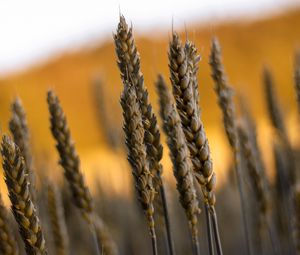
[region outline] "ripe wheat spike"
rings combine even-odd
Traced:
[[[143,126],[141,113],[138,101],[134,87],[129,84],[125,84],[124,90],[121,97],[121,103],[123,110],[124,126],[124,130],[126,138],[126,143],[128,150],[128,160],[131,166],[139,201],[144,211],[147,218],[147,221],[152,239],[153,245],[153,253],[157,255],[155,228],[153,203],[155,190],[154,191],[151,175],[149,168],[149,163],[147,159],[146,148],[143,142],[145,132]]]
[[[30,135],[27,122],[25,110],[20,99],[16,98],[12,104],[11,108],[12,114],[11,121],[10,119],[9,126],[10,130],[13,136],[14,141],[20,149],[25,161],[27,174],[28,175],[29,187],[33,201],[35,201],[36,196],[35,183],[35,173],[30,146]]]
[[[19,231],[25,245],[26,253],[29,255],[46,255],[47,253],[45,242],[39,219],[36,212],[36,207],[32,202],[29,190],[25,163],[20,151],[16,144],[5,134],[2,139],[2,149],[1,151],[3,159],[3,167],[5,175],[5,180],[8,190],[11,203],[11,208],[15,218],[19,226]]]

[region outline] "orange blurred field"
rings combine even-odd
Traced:
[[[54,164],[57,159],[53,141],[49,129],[48,112],[46,102],[46,93],[49,88],[53,88],[59,96],[67,116],[72,133],[81,158],[82,164],[88,180],[93,180],[93,175],[101,172],[104,177],[112,178],[112,184],[119,190],[120,176],[110,172],[123,170],[120,165],[126,165],[125,156],[121,159],[112,152],[108,150],[105,144],[100,125],[96,116],[96,110],[91,83],[96,74],[100,74],[105,82],[107,108],[117,128],[122,129],[121,110],[119,104],[119,98],[122,88],[119,72],[117,68],[113,42],[112,38],[107,38],[106,42],[96,47],[88,47],[56,57],[41,65],[30,68],[23,72],[0,78],[0,111],[1,127],[4,132],[8,130],[7,125],[10,114],[9,104],[17,94],[22,100],[27,112],[28,120],[31,131],[33,147],[36,155],[36,162],[40,158],[47,158]],[[217,106],[208,63],[208,58],[211,38],[215,36],[219,38],[223,49],[224,63],[231,85],[250,102],[251,109],[259,125],[260,137],[264,138],[262,142],[264,150],[268,151],[268,140],[272,135],[268,126],[268,121],[265,116],[265,106],[262,99],[261,71],[264,64],[269,65],[274,73],[277,87],[285,113],[285,117],[289,123],[296,123],[296,109],[293,91],[293,58],[295,50],[300,45],[300,34],[294,29],[300,26],[300,10],[294,10],[283,14],[254,21],[232,21],[221,24],[208,23],[199,25],[196,24],[187,28],[188,37],[195,42],[202,56],[199,75],[200,93],[203,119],[210,143],[217,172],[220,180],[226,175],[222,172],[229,166],[228,157],[229,153],[223,131],[220,112]],[[153,86],[157,73],[161,72],[168,78],[167,48],[171,29],[164,31],[160,31],[153,37],[135,35],[142,60],[142,69],[149,92],[151,101],[157,110],[157,97]],[[291,135],[296,138],[296,127],[291,130]],[[185,31],[181,31],[184,39]],[[269,154],[264,152],[268,160]]]

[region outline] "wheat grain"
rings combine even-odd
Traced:
[[[15,218],[19,226],[19,230],[25,246],[26,252],[28,255],[47,254],[45,243],[39,219],[37,215],[35,206],[32,202],[28,186],[28,182],[26,172],[26,165],[19,149],[7,135],[4,135],[2,139],[2,149],[1,151],[3,159],[3,167],[5,175],[5,180],[9,192],[9,196],[11,203],[11,207]]]

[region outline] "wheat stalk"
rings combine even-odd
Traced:
[[[16,144],[5,134],[2,139],[2,149],[1,151],[3,159],[3,167],[5,175],[5,181],[8,189],[11,206],[15,219],[19,226],[19,231],[25,245],[26,252],[28,255],[47,254],[45,243],[39,219],[36,213],[36,208],[32,201],[28,186],[28,182],[25,163],[20,151]]]
[[[146,147],[148,159],[150,164],[149,168],[152,174],[154,188],[156,193],[160,194],[160,196],[155,196],[156,203],[161,207],[163,207],[167,233],[169,250],[171,255],[174,255],[174,250],[171,231],[169,221],[169,217],[167,204],[165,194],[164,186],[162,178],[163,168],[160,162],[163,154],[163,148],[160,139],[160,133],[156,117],[153,111],[152,106],[148,98],[148,92],[144,84],[144,78],[140,66],[140,57],[133,36],[132,27],[129,28],[124,17],[120,15],[120,21],[118,27],[117,32],[114,36],[116,51],[118,59],[118,64],[124,86],[128,82],[134,87],[141,111],[143,126],[145,131],[144,140]]]
[[[157,254],[157,249],[154,216],[154,211],[153,204],[155,191],[153,187],[152,179],[147,158],[146,149],[144,143],[144,130],[142,122],[142,117],[135,89],[131,84],[125,83],[124,90],[121,97],[121,103],[123,110],[124,126],[124,130],[126,138],[126,143],[128,150],[128,160],[131,166],[139,201],[143,210],[144,210],[146,216],[152,240],[153,248],[153,254]]]
[[[295,226],[294,237],[296,248],[299,255],[300,253],[300,189],[299,187],[295,189]]]
[[[246,211],[245,198],[243,189],[242,184],[242,178],[240,162],[239,148],[239,144],[234,104],[232,98],[233,90],[228,84],[221,58],[221,50],[218,42],[215,37],[212,42],[210,58],[210,62],[212,73],[212,77],[215,83],[215,91],[218,97],[218,103],[222,111],[223,115],[223,122],[227,137],[232,150],[234,154],[235,164],[235,169],[238,180],[238,184],[243,221],[245,235],[246,241],[247,254],[250,255],[251,251],[248,221],[247,222]]]
[[[106,226],[103,222],[101,218],[96,216],[94,220],[95,229],[97,236],[98,242],[101,243],[104,255],[114,255],[118,254],[118,250],[116,244],[113,239],[109,231]]]
[[[54,240],[55,253],[58,255],[65,255],[69,254],[69,249],[67,229],[65,219],[64,210],[62,204],[61,198],[57,187],[50,183],[48,185],[47,195],[48,209],[51,226],[52,231],[52,235]]]
[[[101,247],[96,236],[94,219],[96,216],[94,210],[91,196],[88,188],[86,184],[82,173],[80,167],[80,160],[75,148],[67,122],[65,115],[61,107],[58,97],[57,97],[51,89],[48,93],[47,99],[50,115],[51,128],[52,134],[56,141],[56,147],[60,156],[60,163],[64,170],[65,177],[69,184],[70,189],[73,197],[73,201],[76,207],[80,210],[83,217],[89,225],[93,234],[94,239],[98,254],[101,253]],[[103,246],[104,251],[105,253],[105,247]]]
[[[11,229],[12,226],[9,224],[10,220],[9,217],[8,212],[3,203],[1,195],[0,196],[0,254],[5,255],[18,255],[19,253],[16,241]]]
[[[20,99],[16,98],[11,106],[12,115],[11,119],[9,123],[9,127],[14,139],[14,141],[19,147],[23,157],[25,161],[29,184],[29,189],[31,194],[31,198],[35,201],[36,200],[35,179],[35,172],[33,164],[31,152],[30,147],[30,136],[25,111]]]

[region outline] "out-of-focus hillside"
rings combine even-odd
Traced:
[[[261,72],[264,63],[268,64],[274,72],[277,86],[287,118],[295,111],[295,107],[293,91],[293,78],[292,73],[294,51],[300,43],[300,34],[297,30],[300,26],[300,9],[291,12],[268,18],[250,22],[236,21],[218,25],[211,23],[204,24],[187,28],[189,39],[194,40],[203,58],[200,64],[199,80],[202,111],[203,118],[217,166],[224,167],[222,160],[225,156],[224,148],[226,144],[223,134],[220,111],[217,106],[209,69],[208,60],[211,38],[216,35],[221,42],[226,70],[231,84],[244,94],[245,98],[251,102],[251,109],[260,123],[266,124],[264,106],[262,99]],[[116,121],[115,125],[121,127],[122,122],[119,104],[119,98],[122,87],[116,63],[113,40],[109,37],[106,42],[99,47],[86,49],[73,53],[67,53],[44,64],[30,69],[24,72],[0,78],[0,117],[2,130],[6,131],[9,117],[9,105],[14,96],[19,95],[22,99],[27,112],[30,127],[35,151],[41,153],[54,152],[54,143],[50,135],[46,97],[46,91],[50,88],[55,89],[61,101],[68,118],[72,133],[80,152],[86,152],[102,145],[104,141],[97,119],[91,82],[96,73],[100,73],[106,85],[106,102],[110,103],[107,107],[109,113]],[[161,72],[168,78],[167,50],[171,26],[169,30],[158,32],[153,38],[154,31],[149,31],[149,36],[141,38],[136,34],[138,48],[140,52],[142,69],[150,95],[150,99],[156,108],[157,99],[153,85],[157,73]],[[185,32],[181,30],[183,38],[185,38]]]

